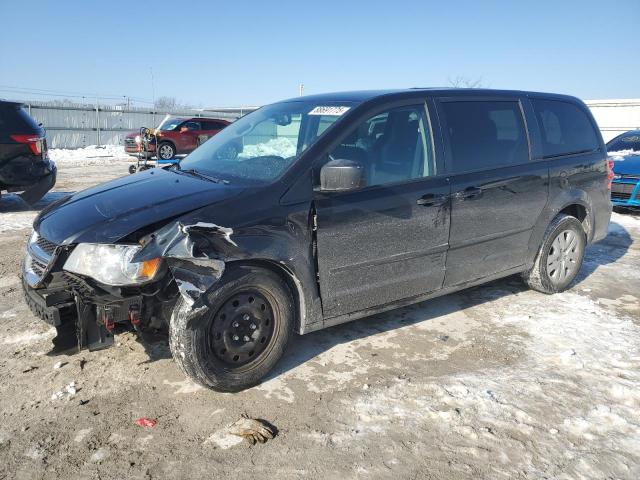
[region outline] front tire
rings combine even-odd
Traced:
[[[586,235],[579,220],[572,216],[560,213],[547,228],[542,244],[539,250],[532,268],[523,274],[523,278],[530,288],[548,294],[558,293],[566,290],[575,279],[579,272],[583,262],[586,245]]]
[[[183,299],[179,299],[173,312],[170,328],[170,346],[173,358],[187,376],[205,387],[224,392],[236,392],[255,385],[273,368],[282,355],[293,330],[295,311],[292,295],[286,283],[274,272],[261,268],[244,266],[227,269],[213,290],[206,294],[210,308],[202,317],[192,320],[191,309]]]
[[[174,158],[176,152],[174,147],[171,143],[167,142],[163,142],[158,145],[157,151],[157,155],[158,159],[165,160],[170,160]]]

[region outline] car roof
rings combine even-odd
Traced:
[[[284,102],[303,101],[307,101],[320,103],[325,102],[347,102],[360,103],[380,97],[399,98],[411,96],[421,92],[439,96],[446,96],[450,95],[461,96],[485,96],[489,97],[502,96],[510,97],[517,96],[539,97],[560,99],[577,101],[576,97],[560,94],[526,91],[512,90],[470,88],[435,87],[419,88],[351,91],[319,94],[291,98]]]
[[[12,101],[8,100],[0,99],[0,106],[19,106],[23,105],[23,103],[18,101]]]

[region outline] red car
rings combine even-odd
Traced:
[[[188,154],[209,138],[218,133],[231,122],[220,119],[197,117],[187,118],[179,117],[166,117],[155,131],[154,140],[149,144],[147,155],[143,151],[143,147],[139,132],[132,132],[125,137],[125,152],[133,156],[139,157],[156,155],[159,160],[169,160],[180,154]]]

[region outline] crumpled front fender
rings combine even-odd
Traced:
[[[192,309],[200,309],[205,306],[205,294],[223,275],[225,268],[225,253],[237,246],[231,238],[234,230],[211,223],[199,222],[191,224],[187,224],[177,221],[166,226],[146,238],[142,249],[133,257],[132,262],[140,262],[156,258],[164,258],[183,298]]]

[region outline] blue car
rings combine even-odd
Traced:
[[[616,206],[633,207],[640,207],[640,130],[634,130],[623,133],[606,144],[607,150],[611,158],[614,162],[613,171],[614,175],[612,184],[611,195],[612,204]]]

